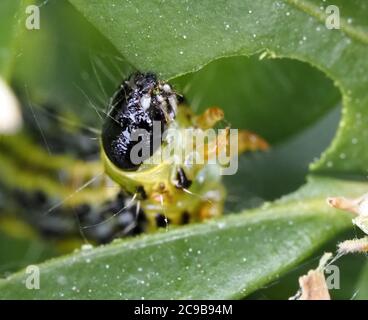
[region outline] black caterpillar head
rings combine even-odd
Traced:
[[[104,124],[102,134],[102,142],[104,151],[112,163],[121,169],[126,170],[136,170],[141,164],[131,160],[131,150],[140,140],[132,139],[132,134],[138,130],[146,130],[148,137],[149,149],[149,153],[146,158],[141,158],[142,162],[151,156],[160,145],[162,141],[162,134],[170,122],[174,120],[177,107],[177,96],[173,91],[170,85],[157,80],[156,74],[151,73],[135,73],[129,77],[129,79],[123,82],[113,97],[111,104],[111,110]],[[154,122],[161,124],[161,135],[157,137],[153,135],[153,126]],[[161,141],[157,141],[158,137]]]

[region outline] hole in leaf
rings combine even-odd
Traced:
[[[185,75],[173,81],[177,88],[184,93],[190,104],[196,110],[203,110],[210,106],[218,106],[224,109],[226,120],[230,122],[233,128],[249,129],[264,137],[273,146],[268,153],[249,153],[240,157],[238,174],[224,178],[228,188],[228,198],[227,209],[239,211],[245,208],[255,207],[266,201],[275,199],[296,189],[304,183],[309,164],[318,157],[329,145],[335,134],[340,117],[340,93],[331,80],[320,71],[305,63],[294,60],[286,59],[259,60],[258,56],[249,57],[240,57],[223,58],[212,62],[197,72]]]

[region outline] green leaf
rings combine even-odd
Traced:
[[[23,24],[23,18],[18,21],[20,32],[13,37],[14,47],[12,51],[12,81],[17,91],[26,103],[30,102],[44,106],[56,108],[69,114],[75,114],[82,119],[83,124],[96,127],[100,120],[93,108],[104,108],[115,87],[133,68],[123,60],[115,48],[105,39],[67,2],[50,1],[45,4],[39,0],[39,5],[41,21],[39,30],[27,30]],[[272,143],[280,141],[310,125],[329,110],[334,107],[340,98],[337,90],[324,75],[306,64],[291,60],[259,61],[257,57],[249,59],[245,57],[234,57],[213,62],[198,73],[187,75],[174,80],[180,92],[184,93],[193,107],[202,109],[215,103],[226,110],[226,118],[235,127],[252,129],[265,137]],[[24,7],[14,2],[12,8],[24,13]],[[295,121],[290,122],[286,114],[294,117]],[[42,59],[38,58],[45,52],[49,53]],[[68,25],[63,24],[65,20],[69,21]]]
[[[308,62],[320,69],[333,79],[343,94],[344,116],[336,139],[331,147],[313,167],[314,172],[326,172],[364,175],[368,168],[368,152],[360,153],[364,146],[360,146],[368,135],[368,131],[365,124],[368,96],[366,88],[368,80],[368,62],[365,58],[367,49],[368,39],[365,20],[360,17],[368,15],[368,9],[363,0],[350,2],[343,7],[350,9],[341,12],[341,30],[328,30],[325,26],[326,15],[324,8],[330,3],[321,1],[293,0],[275,1],[271,0],[255,1],[248,0],[212,1],[150,1],[149,3],[138,1],[123,2],[118,4],[105,1],[69,0],[110,39],[127,60],[140,69],[157,71],[165,78],[170,78],[199,69],[210,61],[220,57],[238,55],[249,55],[262,52],[267,56],[276,57],[288,57]],[[359,12],[359,17],[355,21],[352,12]]]
[[[91,102],[98,108],[104,108],[114,89],[132,68],[121,57],[115,48],[105,39],[67,2],[50,1],[45,5],[40,6],[41,30],[28,30],[22,26],[23,33],[17,36],[17,50],[13,50],[13,68],[12,81],[17,90],[25,99],[34,103],[54,107],[72,114],[78,112],[78,117],[82,118],[83,124],[96,127],[100,120],[93,108]],[[226,59],[221,59],[210,64],[197,73],[178,78],[173,81],[180,92],[184,93],[193,108],[203,108],[216,104],[226,110],[226,118],[235,127],[252,129],[262,135],[271,143],[278,142],[310,125],[336,105],[340,98],[338,91],[325,75],[308,65],[297,61],[285,60],[267,60],[259,61],[258,57],[233,57]],[[38,59],[44,52],[49,53],[42,59]],[[295,121],[290,121],[286,114],[293,117]],[[65,26],[65,19],[70,22]]]
[[[55,259],[40,265],[41,290],[28,290],[24,285],[26,274],[22,271],[0,282],[0,297],[4,299],[19,298],[133,298],[137,299],[180,298],[215,298],[219,299],[243,297],[303,260],[329,239],[349,226],[350,216],[330,209],[324,205],[324,197],[333,190],[351,195],[360,193],[367,186],[363,183],[342,183],[337,180],[324,178],[312,181],[299,192],[258,209],[238,215],[231,216],[215,221],[189,226],[125,241],[119,241],[109,245],[82,251],[71,255]]]

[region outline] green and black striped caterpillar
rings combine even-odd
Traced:
[[[25,212],[22,217],[44,236],[59,239],[71,238],[80,239],[80,232],[93,243],[106,243],[116,238],[153,230],[164,227],[202,221],[222,214],[226,191],[221,181],[222,165],[211,161],[222,152],[227,152],[230,135],[229,127],[207,139],[200,152],[205,162],[195,163],[184,157],[178,161],[171,161],[183,150],[192,148],[195,143],[184,140],[184,132],[189,129],[205,134],[222,120],[225,115],[219,107],[210,108],[200,115],[195,115],[182,97],[167,83],[158,79],[154,73],[134,73],[119,86],[110,103],[99,141],[100,147],[87,148],[86,140],[80,144],[87,150],[84,155],[77,151],[78,156],[51,155],[34,143],[26,131],[12,137],[0,137],[0,169],[2,177],[0,191],[12,204],[3,207],[15,209],[2,215],[4,219],[17,212]],[[240,152],[267,149],[267,142],[249,131],[240,131],[237,143]],[[55,134],[54,145],[66,145],[79,139],[81,132],[74,132],[68,135],[64,133]],[[132,161],[131,153],[140,144],[147,145],[149,151],[140,155],[138,161]],[[160,126],[158,138],[153,134],[154,122],[158,122]],[[100,151],[100,159],[88,160],[91,154]],[[133,138],[143,128],[148,135]],[[78,150],[78,144],[72,147]]]

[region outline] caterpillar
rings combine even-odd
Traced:
[[[168,83],[158,80],[154,73],[135,73],[119,87],[112,100],[110,111],[103,127],[101,143],[101,153],[106,172],[126,192],[138,198],[149,222],[150,228],[166,226],[165,224],[183,224],[215,217],[222,214],[226,191],[221,181],[221,165],[214,158],[229,151],[230,128],[208,138],[206,142],[199,143],[193,139],[187,139],[186,134],[195,133],[202,137],[219,122],[223,119],[223,111],[218,108],[211,108],[198,117],[193,114],[182,96],[178,95]],[[243,130],[240,141],[236,140],[236,152],[256,149],[265,150],[268,144],[256,135]],[[138,162],[132,163],[132,151],[141,142],[147,150]],[[142,140],[132,138],[138,130],[144,129],[146,133]],[[155,154],[161,156],[155,163],[151,161]],[[164,135],[165,131],[171,129],[171,134]],[[154,125],[155,121],[159,128],[155,131]],[[196,162],[197,156],[203,160]],[[176,154],[171,154],[172,149]]]
[[[63,240],[67,238],[80,238],[80,230],[86,238],[94,243],[107,243],[116,238],[152,231],[162,228],[205,220],[222,215],[226,192],[221,175],[231,158],[221,164],[216,161],[221,154],[229,155],[229,142],[233,136],[231,129],[227,127],[209,135],[224,120],[224,112],[218,107],[209,108],[200,115],[194,114],[184,97],[177,93],[169,83],[158,79],[153,72],[136,72],[123,81],[108,103],[108,110],[99,139],[100,159],[89,160],[91,152],[97,152],[95,147],[89,148],[86,140],[76,143],[81,135],[78,131],[66,136],[62,128],[52,135],[55,145],[73,144],[76,156],[52,155],[35,143],[30,135],[31,130],[9,137],[0,137],[0,170],[3,178],[0,189],[6,199],[13,199],[12,204],[3,206],[13,212],[27,212],[21,217],[44,237]],[[269,147],[267,142],[252,132],[241,130],[235,138],[238,152],[265,150]],[[185,139],[187,131],[204,135],[207,139],[201,144]],[[55,129],[63,125],[47,118],[45,127]],[[191,161],[198,150],[202,162]],[[144,146],[136,154],[136,160],[131,157],[139,146]],[[85,184],[86,188],[77,188]],[[3,217],[6,210],[1,210]]]

